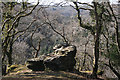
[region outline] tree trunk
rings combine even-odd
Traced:
[[[8,59],[8,63],[10,67],[12,64],[12,54],[8,53],[7,55]]]
[[[5,57],[6,55],[5,56],[6,50],[5,52],[2,46],[2,54],[3,52],[2,59],[2,75],[6,75],[6,64],[4,64]]]
[[[38,51],[36,52],[35,53],[34,58],[37,58],[38,57],[38,53],[40,51]]]
[[[98,65],[99,55],[99,38],[100,37],[96,36],[95,45],[94,51],[95,50],[94,54],[95,60],[93,68],[93,73],[92,73],[95,78],[97,78]]]
[[[95,60],[94,63],[93,70],[92,74],[94,78],[97,78],[98,65],[99,55],[99,46],[100,40],[99,42],[101,31],[101,20],[100,22],[99,17],[97,11],[97,4],[98,3],[94,2],[95,12],[96,26],[96,32],[95,37],[95,41],[94,54],[95,59],[94,57]],[[100,16],[101,18],[103,17],[101,16]]]
[[[5,58],[5,54],[3,52],[2,59],[2,65],[4,62]]]

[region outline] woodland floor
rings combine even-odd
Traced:
[[[29,69],[25,66],[19,66],[21,67],[17,68],[12,72],[3,77],[2,80],[112,80],[110,79],[104,79],[100,77],[102,76],[97,76],[100,78],[96,79],[91,78],[91,73],[80,72],[76,71],[71,72],[59,71],[52,71],[48,70],[44,71],[33,71]]]
[[[2,78],[2,80],[105,80],[103,79],[91,79],[88,74],[84,73],[81,73],[77,74],[79,73],[67,72],[61,71],[57,72],[49,71],[50,72],[46,71],[35,71],[37,72],[33,71],[24,71],[26,72],[22,72],[15,74],[17,73],[11,73],[8,75]]]

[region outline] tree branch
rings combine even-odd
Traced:
[[[11,35],[8,36],[10,37],[14,35],[17,35],[19,33],[24,32],[30,28],[31,26],[36,20],[33,20],[27,27],[26,29],[19,31],[18,31],[15,33]]]
[[[39,4],[39,0],[38,1],[37,3],[30,12],[26,14],[18,16],[14,21],[12,24],[11,28],[8,30],[8,33],[10,33],[10,31],[14,28],[14,24],[15,25],[17,21],[19,21],[20,18],[27,16],[29,16],[37,6]]]
[[[92,34],[96,33],[95,32],[93,26],[89,25],[83,24],[80,14],[80,12],[77,2],[72,2],[74,3],[76,8],[75,8],[77,12],[79,21],[81,27],[91,31]]]
[[[119,37],[120,35],[118,29],[119,29],[118,26],[119,28],[118,23],[117,17],[116,17],[112,8],[109,2],[107,2],[110,9],[114,18],[116,23],[116,28],[115,26],[116,32],[116,37],[117,35],[116,39],[117,38],[116,40],[118,44],[118,49],[120,53],[120,41]]]

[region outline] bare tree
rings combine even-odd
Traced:
[[[43,16],[44,16],[46,20],[46,24],[48,24],[52,30],[63,38],[64,42],[68,45],[70,44],[68,39],[66,37],[64,31],[64,26],[63,29],[63,33],[61,33],[54,28],[53,24],[53,22],[54,24],[56,19],[54,19],[50,20],[48,14],[46,10],[44,8]]]
[[[42,40],[44,40],[44,37],[43,39],[41,38],[39,37],[38,45],[35,47],[33,43],[33,37],[35,33],[38,28],[38,25],[32,33],[31,36],[31,42],[32,46],[35,51],[36,52],[33,52],[34,59],[35,58],[39,57],[38,56],[38,54],[40,50],[40,44]],[[43,25],[40,25],[41,28],[44,24],[41,24]]]
[[[75,6],[75,7],[73,5],[73,8],[77,9],[76,10],[78,15],[79,23],[81,27],[86,29],[89,30],[94,37],[94,44],[95,42],[94,49],[94,61],[93,70],[93,74],[92,72],[93,77],[97,78],[98,65],[99,55],[99,48],[100,40],[99,42],[100,39],[102,27],[104,25],[102,25],[104,17],[102,16],[107,13],[107,14],[109,13],[105,11],[104,5],[97,2],[93,2],[93,5],[86,3],[77,2],[73,2]],[[91,16],[95,21],[94,25],[89,24],[88,26],[88,24],[84,24],[82,21],[80,10],[83,9],[81,10],[86,10],[90,11],[90,14]],[[79,4],[87,5],[89,8],[79,7]],[[98,11],[99,10],[101,11]]]
[[[20,3],[14,2],[2,2],[3,4],[2,3],[3,7],[3,13],[2,17],[3,15],[2,19],[3,23],[2,21],[2,52],[3,54],[2,59],[2,63],[4,63],[5,56],[7,56],[9,66],[13,64],[12,63],[13,59],[12,61],[13,44],[17,39],[18,37],[25,33],[26,30],[29,29],[29,28],[35,20],[34,20],[29,24],[27,28],[21,31],[19,31],[15,30],[19,27],[21,26],[18,26],[21,18],[28,16],[32,13],[39,3],[39,0],[35,6],[26,6],[25,8],[25,5],[21,7],[21,8],[18,12],[14,12],[14,8]],[[24,3],[23,1],[22,6]]]

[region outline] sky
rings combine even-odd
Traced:
[[[64,2],[66,1],[64,0],[39,0],[40,2],[40,4],[46,4],[44,5],[57,3]],[[94,0],[79,0],[77,1],[84,2],[88,2],[89,3],[93,1]],[[27,0],[31,3],[36,3],[38,1],[36,0]],[[117,3],[119,1],[117,0],[110,0],[111,3]],[[103,1],[104,1],[106,0],[101,0]],[[23,0],[18,0],[21,1]],[[96,0],[99,1],[100,1],[100,0]],[[67,0],[69,1],[71,0]],[[74,1],[75,1],[76,0],[74,0]]]

